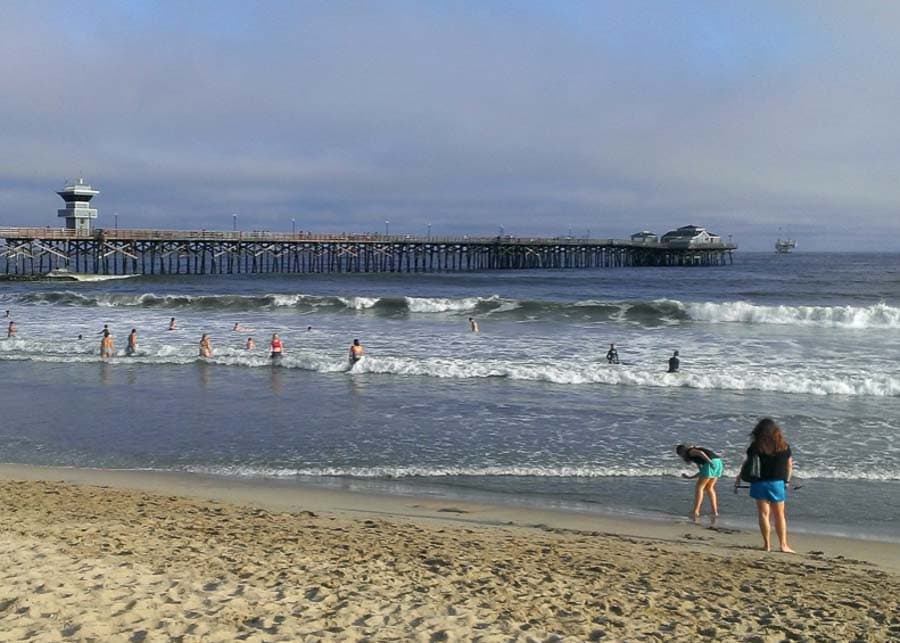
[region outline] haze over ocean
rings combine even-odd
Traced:
[[[728,476],[736,473],[754,421],[768,415],[782,423],[795,454],[796,477],[804,482],[788,502],[792,528],[894,539],[900,514],[900,450],[895,429],[900,412],[900,338],[900,263],[895,255],[738,253],[734,266],[435,274],[273,275],[146,277],[88,283],[8,282],[0,293],[0,309],[9,310],[19,329],[16,337],[0,340],[5,384],[1,390],[3,461],[60,466],[192,471],[406,493],[422,493],[680,520],[687,512],[692,487],[678,478],[685,468],[671,450],[677,442],[698,442],[722,452]],[[722,483],[719,497],[724,525],[752,526],[756,513],[749,498],[732,496]],[[103,363],[98,357],[99,333],[105,323],[114,331],[117,356]],[[286,348],[281,367],[271,367],[266,346],[273,331],[280,333]],[[346,349],[357,336],[366,348],[366,360],[347,373]],[[207,363],[196,358],[200,333],[210,333],[215,354]],[[132,327],[138,330],[139,354],[124,357],[125,338]],[[666,360],[675,348],[682,354],[681,373],[665,374]],[[603,359],[610,342],[615,342],[624,364],[610,367]],[[477,317],[482,333],[469,332],[468,316]],[[242,348],[249,334],[257,341],[254,352]],[[171,316],[177,318],[178,331],[166,331]],[[235,322],[253,331],[233,333]]]

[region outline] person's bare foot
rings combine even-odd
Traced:
[[[699,522],[700,514],[698,513],[692,513],[688,516],[694,524],[695,522],[695,524]]]
[[[797,553],[793,549],[786,545],[782,545],[779,550],[784,553]]]

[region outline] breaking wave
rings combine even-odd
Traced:
[[[900,308],[883,303],[866,306],[813,306],[761,305],[743,301],[721,302],[685,302],[669,299],[642,301],[612,301],[590,300],[567,302],[540,300],[518,300],[494,295],[482,297],[417,297],[339,296],[296,294],[229,295],[175,295],[104,293],[83,293],[67,290],[29,293],[18,296],[21,303],[89,307],[128,307],[247,312],[289,308],[304,312],[350,312],[392,316],[440,314],[479,315],[512,320],[564,320],[576,322],[597,322],[608,321],[640,324],[649,326],[692,322],[775,325],[854,329],[900,329]]]

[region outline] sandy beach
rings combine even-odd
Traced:
[[[237,482],[192,476],[49,469],[4,465],[0,470],[0,574],[0,640],[157,641],[356,641],[741,640],[745,641],[826,640],[888,641],[900,639],[900,558],[897,545],[801,535],[794,537],[795,556],[758,551],[758,534],[709,529],[693,525],[653,523],[404,497],[377,497],[337,491]]]

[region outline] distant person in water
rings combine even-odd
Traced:
[[[680,364],[678,356],[680,351],[675,350],[672,357],[669,358],[668,363],[668,368],[667,373],[673,373],[678,372]]]
[[[477,322],[473,317],[469,317],[468,320],[470,324],[471,332],[475,333],[479,333],[479,327]]]
[[[17,330],[16,325],[14,321],[10,321],[8,325],[8,338],[11,338],[16,336],[16,332]]]
[[[245,349],[249,351],[254,349],[254,341],[252,337],[248,337],[245,344]]]
[[[113,339],[111,334],[108,330],[104,330],[100,345],[100,354],[101,358],[108,358],[113,356]]]
[[[201,338],[199,344],[199,356],[205,358],[211,358],[211,348],[209,339],[208,334],[204,333]]]
[[[126,355],[130,356],[134,355],[137,349],[137,340],[136,329],[132,327],[132,329],[128,336],[126,350]]]
[[[172,331],[177,329],[176,324],[175,317],[171,317],[168,327],[168,330]]]
[[[363,356],[363,348],[361,344],[359,339],[354,339],[352,344],[349,350],[349,361],[351,365],[352,365],[359,361]]]
[[[77,337],[78,340],[83,340],[83,335],[81,334],[80,333]]]
[[[270,358],[274,361],[278,361],[282,358],[283,346],[281,340],[277,333],[273,333],[272,338],[270,344],[270,351],[271,349]]]
[[[608,351],[606,355],[606,358],[609,364],[619,364],[619,358],[617,350],[612,342]]]
[[[5,313],[5,317],[8,318],[10,317],[10,310],[6,310]]]
[[[699,471],[693,475],[681,474],[685,478],[697,478],[694,496],[694,502],[690,516],[695,522],[699,519],[701,507],[704,498],[704,494],[708,494],[713,522],[718,517],[717,498],[715,487],[716,482],[723,472],[723,463],[720,457],[710,449],[700,446],[679,444],[675,448],[677,455],[687,463],[696,465]]]
[[[100,332],[99,334],[102,335],[106,333],[110,333],[110,331],[108,327],[108,324],[104,324],[103,328]]]
[[[308,326],[306,330],[307,330],[307,332],[311,331],[312,330],[312,326]]]

